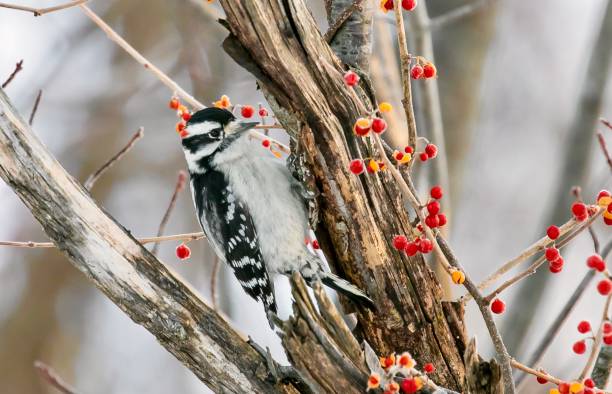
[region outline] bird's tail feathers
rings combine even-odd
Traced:
[[[343,279],[330,272],[321,272],[319,273],[322,283],[346,296],[353,301],[364,305],[371,309],[375,309],[375,305],[372,299],[367,296],[364,292],[354,285],[346,280]]]

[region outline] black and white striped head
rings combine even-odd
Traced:
[[[258,122],[239,122],[230,111],[223,109],[214,107],[210,107],[201,110],[193,114],[187,123],[185,128],[186,134],[182,139],[182,144],[187,162],[190,170],[202,169],[206,169],[209,165],[214,155],[226,149],[247,131],[253,128]]]

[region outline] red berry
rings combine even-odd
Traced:
[[[494,299],[490,306],[492,312],[496,314],[502,314],[505,310],[505,303],[499,299],[497,298],[495,299]]]
[[[241,115],[245,118],[250,118],[252,117],[254,113],[254,109],[252,106],[248,105],[244,105],[241,109]]]
[[[609,226],[611,226],[612,224],[612,218],[608,218],[604,216],[604,223]]]
[[[262,108],[259,109],[259,113],[258,111],[259,116],[264,117],[268,116],[268,112],[267,109],[262,107]]]
[[[432,251],[433,249],[433,243],[428,239],[422,239],[419,244],[419,249],[421,253],[426,254]]]
[[[406,245],[405,252],[406,252],[408,256],[413,256],[419,251],[419,247],[416,243],[412,242],[410,242]]]
[[[606,296],[610,294],[612,291],[612,282],[608,279],[603,279],[598,283],[597,288],[598,292],[602,295]]]
[[[551,262],[549,265],[549,270],[550,272],[555,274],[561,272],[563,268],[563,264],[557,265],[556,265]]]
[[[555,240],[559,237],[560,233],[560,231],[558,227],[554,225],[551,225],[547,230],[547,235],[551,240]]]
[[[597,200],[598,200],[603,197],[607,197],[611,196],[611,193],[607,190],[602,190],[598,193]]]
[[[439,226],[439,219],[437,215],[430,215],[425,218],[425,223],[428,227],[433,228],[435,228]]]
[[[427,209],[430,215],[435,215],[439,213],[440,209],[440,203],[437,201],[432,201],[427,204]]]
[[[595,254],[588,257],[586,263],[588,267],[594,269],[603,261],[601,257],[597,254]]]
[[[437,146],[433,144],[428,144],[425,148],[425,152],[426,152],[429,158],[434,158],[437,156],[438,150]]]
[[[424,153],[420,153],[419,157],[422,162],[424,162],[428,160],[429,159],[429,155],[428,157],[427,153],[423,152]]]
[[[346,85],[351,87],[356,85],[359,82],[360,78],[356,73],[350,70],[344,74],[344,80]]]
[[[441,187],[439,186],[435,186],[431,188],[430,192],[430,196],[435,199],[441,199],[443,195],[443,191]]]
[[[612,335],[606,335],[608,336],[604,336],[603,339],[604,344],[609,345],[607,346],[612,345]]]
[[[191,251],[187,245],[183,243],[181,243],[176,249],[176,255],[179,259],[184,260],[189,258],[191,254]]]
[[[578,332],[582,333],[586,333],[590,331],[591,331],[591,326],[589,322],[587,321],[582,321],[578,324],[577,328]]]
[[[582,394],[593,394],[595,393],[591,388],[585,387],[582,392]]]
[[[545,253],[545,257],[547,261],[551,262],[557,260],[560,256],[558,249],[555,247],[550,247],[546,249]]]
[[[376,117],[372,120],[372,122],[371,127],[373,132],[378,133],[378,134],[382,133],[387,129],[387,125],[384,119]]]
[[[413,154],[414,153],[414,149],[410,146],[406,146],[404,149],[404,152],[409,154]]]
[[[570,390],[570,385],[567,383],[563,382],[558,385],[558,390],[559,390],[561,394],[569,394]]]
[[[583,383],[584,383],[585,386],[589,388],[594,388],[595,386],[595,382],[590,378],[586,378]]]
[[[438,225],[439,227],[443,227],[447,222],[447,218],[445,214],[440,213],[440,214],[436,215],[438,216],[438,220],[439,224]]]
[[[411,11],[415,9],[417,5],[417,0],[402,0],[402,8],[407,11]]]
[[[589,214],[588,213],[587,208],[585,204],[581,202],[576,202],[572,204],[571,210],[575,217],[577,218],[582,217]]]
[[[316,239],[312,241],[312,245],[313,249],[317,250],[320,249],[320,246],[317,240]]]
[[[424,77],[428,79],[431,78],[435,77],[437,73],[436,67],[431,63],[427,63],[423,68],[423,73]]]
[[[433,364],[431,363],[426,363],[423,367],[423,371],[426,373],[431,373],[435,371],[435,368]]]
[[[544,378],[537,376],[537,382],[540,384],[544,384],[549,383],[547,382],[549,381]]]
[[[408,242],[407,238],[403,235],[397,235],[393,238],[392,242],[395,249],[399,250],[403,250],[407,247]]]
[[[268,139],[264,139],[262,142],[262,146],[266,148],[269,148],[271,144],[270,140]]]
[[[410,73],[412,79],[418,79],[422,77],[423,73],[423,67],[417,64],[411,68]]]
[[[409,394],[413,394],[420,390],[420,386],[417,381],[413,378],[409,378],[411,379],[404,379],[401,384],[401,387],[404,393]]]
[[[356,175],[359,175],[363,173],[365,169],[363,161],[360,159],[355,159],[350,162],[349,168],[352,173]]]
[[[169,103],[169,108],[174,109],[172,110],[177,110],[179,107],[180,103],[178,99],[176,98],[172,98]]]
[[[546,252],[544,252],[544,255],[548,261],[554,261],[558,259],[559,257],[559,249],[558,249],[553,246],[546,248]]]
[[[603,332],[605,335],[610,334],[612,333],[612,323],[608,322],[604,322],[603,327]]]
[[[575,354],[584,354],[586,350],[586,344],[584,340],[582,340],[575,343],[574,344],[572,348]]]

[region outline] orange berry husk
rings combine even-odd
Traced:
[[[176,98],[172,98],[169,103],[169,108],[174,109],[172,110],[177,110],[179,107],[180,103],[178,99]]]
[[[374,373],[371,374],[368,379],[367,386],[368,390],[373,389],[379,388],[381,379],[379,374],[374,372]]]

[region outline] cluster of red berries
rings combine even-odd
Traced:
[[[564,264],[564,260],[559,251],[553,243],[553,246],[548,247],[545,251],[544,255],[546,259],[549,263],[549,269],[551,273],[557,273],[561,272]],[[547,230],[547,236],[553,241],[557,240],[561,233],[560,229],[554,225],[550,225]]]
[[[430,195],[431,199],[426,206],[428,214],[425,219],[425,223],[428,227],[433,228],[441,227],[447,224],[447,220],[446,215],[440,212],[441,208],[439,201],[443,196],[443,192],[442,188],[438,184],[430,189]]]
[[[410,74],[411,78],[416,80],[419,79],[428,79],[435,78],[437,74],[437,70],[434,64],[430,62],[424,62],[423,66],[420,63],[420,59],[418,56],[417,60],[417,64],[413,66],[410,70]]]
[[[387,124],[385,120],[379,117],[373,117],[369,118],[358,118],[353,127],[353,130],[356,135],[362,137],[366,137],[371,131],[377,134],[381,134],[385,132],[387,128]]]
[[[600,207],[605,209],[603,213],[603,219],[605,224],[609,226],[612,225],[612,198],[611,193],[607,190],[603,190],[599,192],[597,199],[597,203]]]
[[[355,159],[350,162],[349,166],[349,170],[356,175],[360,175],[366,171],[369,173],[375,173],[381,170],[385,170],[385,163],[381,161],[380,162],[373,159],[367,160],[367,166],[364,160],[360,159]]]
[[[177,97],[172,97],[168,105],[169,105],[170,109],[177,111],[177,114],[179,118],[179,122],[176,124],[175,128],[176,132],[180,135],[181,138],[185,138],[188,134],[186,130],[185,131],[186,123],[191,119],[191,114],[187,107],[181,104]]]
[[[549,391],[549,394],[603,394],[603,391],[595,389],[595,383],[592,378],[587,378],[581,383],[577,381],[569,382],[563,382],[557,385],[557,388],[554,388]],[[540,384],[544,384],[549,383],[547,379],[538,376],[536,381]]]
[[[367,386],[367,390],[375,390],[381,388],[385,394],[392,394],[399,393],[412,394],[416,393],[423,388],[427,379],[429,379],[415,370],[416,363],[409,353],[405,352],[398,356],[394,354],[387,357],[380,357],[380,364],[384,371],[384,376],[381,377],[378,372],[372,372],[368,379]],[[423,366],[423,373],[428,374],[435,372],[435,368],[432,363],[428,363]],[[400,380],[399,384],[396,380]]]
[[[419,153],[419,158],[421,162],[425,162],[430,159],[432,159],[436,157],[438,153],[438,147],[434,144],[430,143],[428,144],[427,144],[423,152]]]
[[[394,6],[394,0],[381,0],[380,3],[380,9],[385,13],[390,11],[393,10]],[[401,3],[402,8],[407,11],[412,11],[416,8],[417,4],[417,0],[402,0]]]
[[[394,248],[400,251],[404,251],[408,256],[413,256],[420,252],[424,254],[427,254],[433,250],[433,243],[428,239],[423,236],[416,237],[410,242],[407,237],[403,235],[395,235],[392,241]]]
[[[181,243],[181,244],[177,246],[175,251],[176,255],[179,259],[184,260],[189,259],[191,255],[191,251],[189,247],[184,243]]]

